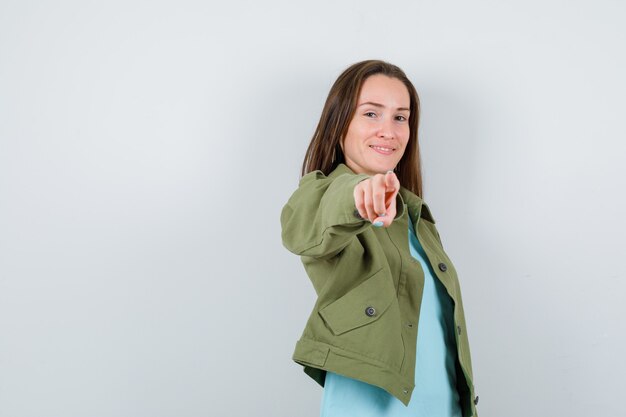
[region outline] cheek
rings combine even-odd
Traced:
[[[352,133],[352,137],[363,139],[367,136],[372,129],[371,124],[359,119],[356,119],[351,122],[349,129]]]
[[[346,135],[344,143],[345,147],[349,149],[357,149],[362,141],[363,142],[364,135],[362,131],[356,126],[351,126]]]
[[[354,138],[355,138],[355,142],[359,144],[360,145],[362,145],[371,134],[369,133],[367,129],[362,128],[357,130],[356,130]]]
[[[407,126],[406,126],[401,130],[400,137],[402,137],[402,141],[405,147],[406,147],[407,144],[409,140],[410,134],[410,128]]]

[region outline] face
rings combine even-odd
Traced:
[[[347,166],[356,173],[364,173],[372,175],[394,169],[402,157],[409,139],[410,129],[409,130],[410,96],[408,90],[400,80],[380,74],[369,76],[364,82],[357,103],[357,107],[341,146],[344,154]]]

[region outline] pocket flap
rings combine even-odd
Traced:
[[[321,309],[319,313],[330,328],[334,335],[339,335],[353,329],[376,321],[387,309],[395,298],[395,289],[391,280],[385,272],[383,267],[373,275],[341,297]]]

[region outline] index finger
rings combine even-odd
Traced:
[[[396,191],[400,189],[400,185],[399,181],[397,177],[393,171],[388,171],[385,175],[385,184],[388,191]]]

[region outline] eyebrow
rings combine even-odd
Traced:
[[[376,107],[384,108],[385,106],[379,103],[371,102],[365,102],[361,104],[358,107],[365,105],[372,105]],[[400,111],[410,111],[410,109],[405,107],[400,107],[396,109]]]

